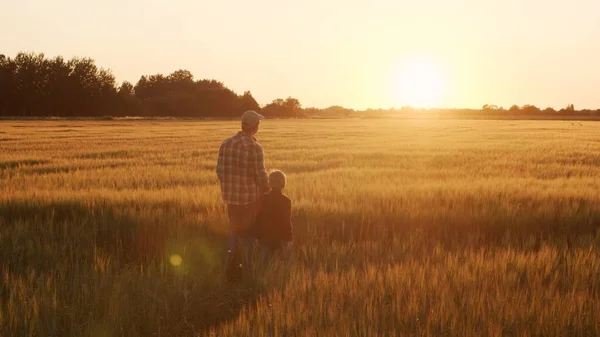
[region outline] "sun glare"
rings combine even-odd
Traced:
[[[396,93],[397,104],[404,106],[410,106],[416,108],[429,108],[438,107],[444,92],[444,78],[434,62],[426,60],[412,60],[401,65],[397,71],[395,76],[396,86]]]

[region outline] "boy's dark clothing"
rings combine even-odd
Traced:
[[[292,240],[293,232],[291,220],[291,201],[287,196],[283,195],[281,190],[273,190],[262,198],[260,208],[256,220],[253,233],[260,242],[270,248],[275,249],[280,246],[284,242],[288,242]]]

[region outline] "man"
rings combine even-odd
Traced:
[[[223,201],[227,206],[228,217],[231,227],[228,242],[228,278],[239,279],[241,275],[241,265],[236,258],[239,254],[238,245],[246,246],[247,254],[252,242],[248,232],[255,218],[260,198],[270,190],[267,173],[264,164],[263,149],[253,136],[258,132],[260,121],[265,118],[256,112],[251,110],[245,112],[241,117],[242,130],[235,135],[223,141],[219,150],[217,166],[217,173],[220,183]]]

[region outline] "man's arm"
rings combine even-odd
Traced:
[[[284,218],[286,222],[285,224],[286,226],[286,230],[285,237],[287,242],[291,242],[293,238],[293,227],[292,223],[291,206],[291,200],[287,200],[285,209],[284,210]]]
[[[217,164],[216,169],[217,176],[220,182],[222,182],[223,175],[224,169],[224,156],[223,145],[221,145],[219,149]]]
[[[254,152],[255,177],[257,184],[261,189],[262,193],[266,193],[270,191],[270,187],[268,181],[268,175],[264,163],[264,153],[262,148],[259,144],[255,144]]]

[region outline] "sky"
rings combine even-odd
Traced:
[[[400,107],[406,105],[447,108],[480,108],[484,103],[505,106],[531,104],[541,107],[561,108],[572,103],[577,109],[600,108],[600,0],[423,0],[419,1],[385,0],[309,0],[297,1],[275,0],[236,1],[180,0],[0,0],[0,53],[14,57],[19,51],[42,52],[47,56],[91,56],[99,66],[111,69],[117,80],[135,82],[143,75],[160,73],[167,74],[179,69],[188,69],[199,79],[217,79],[239,94],[249,90],[261,105],[276,98],[295,97],[306,107],[324,107],[336,105],[359,109]]]

